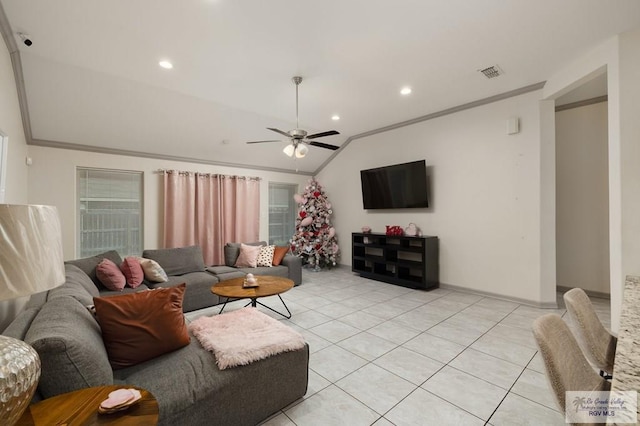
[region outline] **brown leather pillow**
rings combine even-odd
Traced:
[[[182,303],[186,285],[184,283],[175,287],[158,289],[108,297],[97,297],[93,299],[97,316],[102,332],[103,339],[111,365],[115,369],[125,368],[151,359],[168,352],[173,351],[187,345],[190,341],[182,309]]]
[[[282,260],[289,250],[289,247],[276,246],[275,249],[273,259],[273,265],[276,266],[280,265],[280,264]]]

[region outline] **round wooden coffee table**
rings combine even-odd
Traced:
[[[294,284],[292,280],[287,278],[275,276],[256,276],[258,287],[244,288],[243,286],[245,278],[236,278],[219,282],[213,285],[211,289],[212,293],[227,298],[219,313],[220,315],[226,306],[230,299],[251,299],[250,303],[245,306],[256,307],[258,304],[288,319],[291,318],[291,313],[280,294],[285,292],[293,288]],[[288,316],[258,301],[257,298],[272,296],[277,295],[280,299],[288,314]]]
[[[28,407],[15,426],[52,425],[66,425],[70,426],[81,425],[156,425],[158,421],[159,408],[156,400],[151,393],[136,386],[116,385],[109,385],[82,389],[77,391],[62,394],[43,400]],[[110,414],[98,414],[98,408],[101,402],[107,398],[110,392],[123,388],[136,388],[142,393],[142,400],[125,410]]]

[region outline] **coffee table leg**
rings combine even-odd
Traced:
[[[250,302],[249,302],[243,307],[249,307],[247,306],[256,307],[256,299],[254,298],[250,298]]]
[[[286,318],[286,319],[290,319],[292,315],[286,304],[279,294],[276,296],[278,296],[286,310],[288,314],[288,316],[254,299],[251,300],[255,302],[255,303],[259,304],[264,307]],[[255,304],[251,306],[256,306]]]
[[[226,306],[227,302],[228,304],[229,298],[226,298],[226,299],[222,307],[219,312],[219,314],[221,314]]]

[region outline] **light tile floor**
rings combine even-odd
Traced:
[[[282,295],[293,315],[289,321],[261,307],[263,312],[286,323],[303,334],[310,346],[310,365],[308,390],[305,396],[265,421],[262,425],[273,426],[298,425],[439,425],[565,425],[564,417],[557,408],[547,381],[531,330],[531,322],[539,316],[551,312],[566,316],[562,296],[558,295],[558,309],[539,309],[508,301],[445,289],[426,291],[414,290],[362,278],[342,267],[320,272],[303,271],[303,284]],[[604,325],[609,327],[609,300],[591,299]],[[186,314],[191,320],[199,316],[217,314],[219,306]],[[277,296],[260,300],[276,309],[282,308]],[[240,309],[247,301],[230,303],[226,309]]]

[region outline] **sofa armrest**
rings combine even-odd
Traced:
[[[295,286],[301,284],[302,278],[302,258],[289,254],[288,254],[281,260],[281,265],[288,267],[288,277],[293,281]]]

